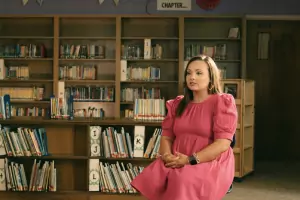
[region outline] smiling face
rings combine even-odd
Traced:
[[[196,92],[204,91],[208,91],[208,89],[210,81],[210,76],[208,68],[208,64],[204,61],[200,60],[195,60],[189,64],[186,73],[186,82],[187,86],[191,91]]]

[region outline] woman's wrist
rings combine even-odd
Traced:
[[[170,152],[166,152],[162,154],[160,154],[161,159],[163,159],[167,156],[171,154]]]
[[[200,162],[200,160],[197,154],[195,153],[191,154],[193,155],[187,157],[188,164],[193,165],[199,164]]]

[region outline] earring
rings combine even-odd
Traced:
[[[214,88],[214,84],[213,86],[212,84],[210,88],[208,88],[209,91],[213,89]]]

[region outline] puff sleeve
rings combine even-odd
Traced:
[[[174,99],[168,100],[166,103],[167,114],[163,121],[162,122],[162,136],[167,136],[172,138],[176,137],[175,136],[173,132],[173,126],[176,114],[176,110],[179,103],[183,96],[179,96]]]
[[[213,119],[213,127],[214,139],[228,139],[232,141],[234,135],[236,130],[237,124],[238,115],[234,97],[230,94],[221,94],[218,98],[216,105],[214,114]]]

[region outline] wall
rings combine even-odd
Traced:
[[[195,0],[192,0],[192,11],[187,12],[183,11],[179,12],[160,12],[156,11],[156,0],[121,0],[117,7],[114,5],[113,0],[105,0],[101,7],[98,3],[98,0],[44,0],[43,6],[41,8],[36,2],[36,0],[29,0],[29,2],[26,6],[22,6],[22,0],[0,0],[0,14],[146,14],[146,3],[148,2],[148,12],[152,14],[229,14],[269,14],[273,15],[278,14],[300,14],[300,1],[296,0],[226,0],[222,0],[219,6],[213,11],[205,11],[201,9],[196,5]]]

